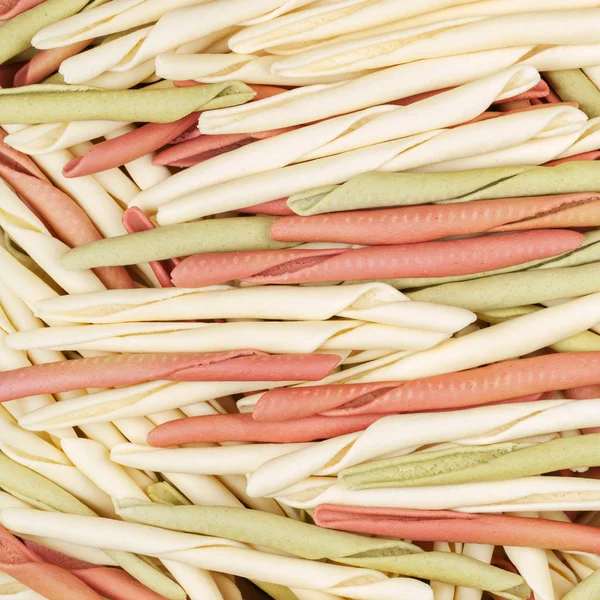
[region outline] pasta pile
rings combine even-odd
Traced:
[[[0,0],[0,600],[600,600],[600,0]]]

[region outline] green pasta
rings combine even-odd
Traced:
[[[550,168],[533,166],[499,167],[447,173],[390,173],[372,172],[359,175],[341,185],[317,189],[290,197],[287,204],[297,214],[305,216],[340,211],[414,205],[436,202],[460,202],[490,199],[561,194],[577,192],[600,192],[600,165],[593,161],[574,161]]]
[[[150,485],[145,491],[146,495],[155,503],[171,506],[182,506],[191,504],[191,502],[178,490],[167,482],[160,482]]]
[[[353,489],[392,487],[416,487],[514,479],[579,467],[600,466],[600,433],[588,435],[557,439],[535,445],[508,443],[479,447],[464,447],[414,454],[377,461],[344,470],[339,474],[344,484]]]
[[[421,554],[414,554],[397,557],[391,557],[385,556],[373,558],[367,557],[354,560],[349,559],[336,561],[349,565],[375,569],[393,573],[400,571],[403,575],[443,582],[458,586],[478,589],[488,591],[507,600],[518,600],[531,597],[531,590],[521,577],[510,572],[469,557],[451,552],[440,552],[434,551]]]
[[[590,263],[600,261],[600,230],[596,230],[585,233],[581,247],[571,252],[565,254],[540,261],[534,269],[550,269],[576,266]]]
[[[581,296],[600,291],[600,263],[592,263],[579,266],[521,271],[491,276],[474,280],[448,283],[419,290],[406,294],[413,300],[438,303],[465,308],[477,312],[498,309],[517,307],[522,305],[538,303],[573,296]]]
[[[49,480],[30,469],[14,461],[4,454],[0,452],[0,487],[12,495],[42,510],[61,512],[89,516],[95,516],[94,512],[71,494]]]
[[[272,241],[270,234],[270,227],[274,217],[242,217],[240,218],[214,219],[166,226],[143,232],[109,238],[71,249],[62,256],[61,263],[66,269],[84,269],[89,267],[128,265],[201,253],[227,252],[253,250],[286,248],[297,244]]]
[[[140,504],[118,510],[119,514],[130,516],[135,515],[135,520],[147,523],[160,523],[162,527],[218,537],[280,550],[306,559],[317,560],[334,556],[350,556],[377,553],[392,553],[396,555],[410,554],[423,551],[413,544],[399,540],[377,540],[350,533],[327,530],[319,527],[270,513],[244,508],[204,506],[174,506]]]
[[[4,63],[30,47],[33,38],[37,32],[50,25],[77,13],[87,5],[90,0],[46,0],[45,2],[14,17],[0,25],[0,64]],[[3,123],[18,122],[14,121],[2,120]]]
[[[512,318],[518,317],[538,311],[543,309],[539,306],[523,305],[525,306],[518,306],[513,308],[501,309],[494,309],[487,311],[479,312],[477,317],[491,324],[496,324]]]
[[[563,102],[574,102],[578,104],[580,109],[584,112],[591,118],[600,117],[600,92],[589,78],[579,69],[569,69],[565,70],[544,72],[544,75],[548,83],[560,98]]]
[[[587,330],[576,335],[551,345],[550,348],[558,352],[591,352],[600,351],[600,336],[593,332]]]
[[[115,91],[81,85],[40,84],[0,90],[0,122],[28,124],[99,120],[165,123],[177,120],[197,111],[221,108],[242,104],[252,99],[256,94],[249,86],[240,82],[222,82],[205,85],[180,88],[122,90]]]
[[[146,494],[154,503],[169,506],[188,506],[193,504],[175,488],[170,484],[166,482],[159,482],[149,486],[146,490]],[[295,594],[287,587],[266,582],[251,580],[253,584],[265,592],[275,600],[298,600]]]
[[[316,560],[328,559],[334,562],[425,579],[443,581],[448,583],[490,591],[510,600],[525,599],[531,592],[521,577],[469,557],[443,552],[425,552],[418,547],[401,540],[374,538],[344,532],[325,529],[288,518],[250,509],[208,506],[166,506],[155,504],[138,504],[120,507],[117,512],[125,519],[174,530],[219,537],[282,551],[307,559]]]
[[[573,251],[554,257],[536,260],[502,269],[467,275],[439,278],[417,278],[389,279],[383,281],[399,289],[425,288],[408,294],[414,299],[450,304],[480,311],[498,308],[506,308],[546,301],[576,295],[584,295],[600,290],[600,279],[597,264],[600,259],[600,230],[585,233],[581,247]],[[587,265],[586,269],[576,270],[567,268]]]
[[[562,600],[592,600],[600,597],[600,570],[597,570],[587,577],[562,597]]]

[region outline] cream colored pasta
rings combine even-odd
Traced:
[[[390,0],[342,0],[313,8],[309,7],[304,10],[244,29],[230,40],[230,47],[234,52],[247,53],[283,44],[298,43],[329,38],[391,22],[453,5],[466,3],[470,0],[411,0],[400,3]]]
[[[595,30],[595,20],[600,20],[600,12],[595,9],[582,9],[569,11],[541,11],[536,14],[536,27],[532,29],[529,13],[503,15],[486,19],[469,17],[376,35],[370,37],[329,45],[283,58],[273,66],[273,72],[286,76],[298,76],[336,74],[384,67],[426,59],[524,45],[543,46],[600,44],[600,37]]]
[[[178,8],[200,4],[210,0],[173,0],[166,4],[160,0],[112,0],[96,8],[85,11],[43,29],[34,37],[33,44],[36,48],[49,48],[67,45],[75,42],[116,33],[158,20],[167,12]]]
[[[128,419],[182,407],[202,401],[207,403],[205,414],[219,414],[210,401],[228,394],[241,393],[288,385],[294,382],[175,382],[155,381],[101,391],[57,403],[50,408],[31,413],[21,419],[21,426],[35,431],[44,430],[49,427],[62,427],[67,423],[83,425],[93,423],[104,423],[118,419]]]
[[[310,444],[294,444],[259,444],[194,448],[161,449],[138,445],[128,444],[122,444],[112,449],[111,459],[118,464],[151,470],[166,471],[174,473],[189,473],[207,475],[231,475],[252,473],[269,460],[308,447]]]
[[[173,53],[159,54],[156,60],[156,72],[158,76],[168,79],[180,80],[195,79],[202,82],[209,83],[234,79],[249,84],[288,85],[292,86],[307,85],[345,81],[354,77],[346,75],[327,77],[289,78],[272,74],[271,68],[278,58],[274,56],[240,55],[234,54],[193,54],[185,55]]]
[[[504,548],[508,558],[513,563],[535,594],[535,597],[541,600],[554,600],[555,596],[547,555],[545,550],[537,548],[516,547],[512,546],[505,546]],[[533,517],[534,519],[537,513],[527,512],[517,512],[515,516]]]
[[[430,331],[455,333],[475,321],[475,314],[463,309],[430,303],[410,301],[400,292],[384,283],[365,283],[342,286],[303,287],[285,286],[261,286],[242,288],[227,286],[211,286],[195,289],[180,288],[115,290],[79,295],[71,295],[39,302],[36,306],[36,313],[39,317],[72,323],[126,323],[148,321],[229,319],[258,319],[308,321],[326,320],[336,316],[363,321]]]
[[[573,301],[480,330],[459,338],[454,339],[431,350],[416,354],[394,364],[372,370],[361,378],[361,381],[377,381],[411,379],[465,369],[497,361],[524,355],[590,328],[600,322],[600,294],[592,294]],[[468,348],[464,354],[460,348]],[[444,366],[438,360],[447,361]]]
[[[67,149],[83,142],[97,138],[122,127],[124,123],[109,121],[80,121],[79,122],[48,124],[41,124],[37,125],[7,128],[9,134],[4,141],[8,145],[26,154],[34,156],[51,153]]]
[[[532,67],[516,67],[440,94],[407,107],[384,105],[328,120],[266,139],[213,158],[175,175],[165,182],[139,195],[133,202],[147,211],[173,200],[172,210],[197,204],[198,200],[192,191],[257,173],[283,167],[289,164],[335,155],[397,139],[464,123],[477,117],[499,98],[512,96],[535,86],[540,76]]]
[[[68,58],[61,63],[59,71],[66,82],[74,84],[95,81],[98,86],[98,78],[111,79],[106,75],[120,73],[125,74],[130,73],[133,79],[133,73],[146,73],[142,80],[155,73],[155,58],[152,57],[126,70],[119,69],[120,65],[150,33],[152,27],[133,30],[132,32],[114,39],[108,38],[99,45]],[[175,56],[209,50],[224,37],[231,33],[233,28],[228,27],[207,34],[175,48],[172,51]],[[171,76],[166,79],[176,79]]]
[[[450,334],[359,321],[339,320],[334,321],[272,322],[233,322],[217,324],[195,323],[129,323],[109,325],[74,326],[65,328],[53,327],[48,329],[15,334],[8,339],[8,346],[18,349],[42,348],[56,350],[95,350],[113,352],[214,352],[250,347],[270,353],[309,353],[319,349],[324,350],[379,349],[386,343],[397,350],[419,350],[431,347],[448,338]]]
[[[157,218],[162,225],[186,221],[227,210],[232,210],[288,196],[312,188],[341,183],[361,173],[377,170],[391,172],[421,168],[425,166],[468,158],[469,164],[489,159],[479,157],[502,151],[513,153],[513,148],[534,142],[534,162],[541,164],[556,157],[577,141],[588,118],[583,112],[573,107],[559,105],[532,111],[521,112],[449,129],[439,129],[361,148],[337,155],[264,171],[253,175],[237,174],[238,178],[201,189],[159,207]],[[142,193],[133,203],[148,197]],[[277,137],[264,141],[276,144]],[[242,149],[252,149],[253,144]]]
[[[413,95],[465,84],[505,69],[516,64],[528,64],[540,70],[557,70],[578,68],[600,64],[600,45],[561,45],[552,47],[520,46],[422,60],[376,71],[349,81],[335,84],[309,86],[291,90],[283,94],[244,105],[212,111],[201,116],[200,125],[201,131],[208,134],[256,132],[307,123],[408,97]]]
[[[600,483],[593,479],[553,477],[546,476],[524,478],[494,482],[480,482],[452,485],[409,488],[378,488],[366,490],[350,490],[332,482],[331,478],[314,478],[275,495],[277,499],[298,508],[312,508],[322,503],[342,504],[355,506],[392,507],[425,510],[443,510],[450,509],[462,512],[491,513],[560,510],[596,510],[600,502]]]
[[[218,2],[198,2],[198,0],[179,0],[167,11],[163,9],[163,13],[154,25],[140,29],[102,45],[88,52],[94,55],[89,59],[92,69],[94,77],[109,69],[116,71],[126,71],[154,58],[160,53],[169,51],[205,36],[223,29],[283,7],[288,10],[309,2],[311,0],[257,0],[251,3],[240,0],[222,0]],[[48,28],[37,35],[34,40],[35,47],[49,47],[75,41],[90,33],[90,29],[65,35],[67,20],[62,22],[62,31],[58,33],[61,23]],[[79,78],[69,70],[68,75],[70,83]],[[80,63],[79,59],[74,59],[71,63]],[[144,23],[150,22],[145,15]],[[88,11],[88,19],[92,12]],[[85,56],[82,61],[89,60]]]

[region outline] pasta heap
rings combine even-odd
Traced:
[[[0,600],[599,600],[600,584],[600,0],[6,0],[0,3]]]

